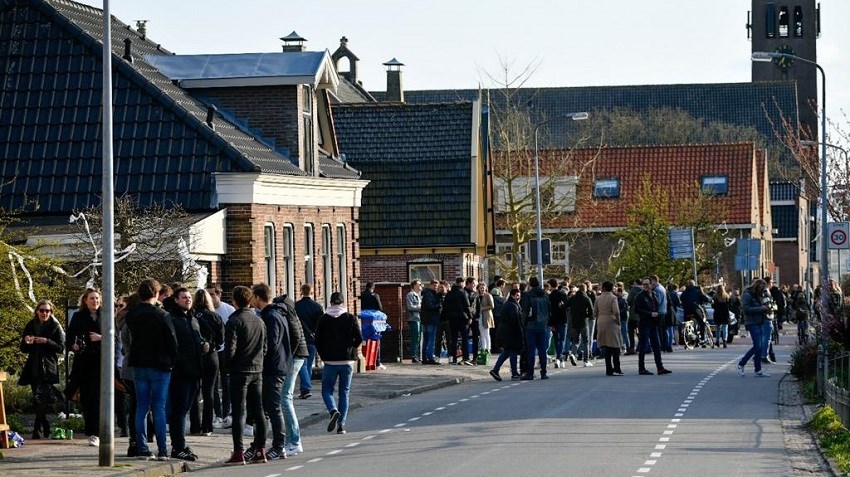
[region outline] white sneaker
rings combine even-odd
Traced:
[[[232,427],[232,420],[231,416],[228,416],[222,419],[221,428],[224,429],[228,429]]]
[[[253,435],[253,426],[247,425],[244,427],[243,434],[245,436],[252,437]]]
[[[760,370],[760,371],[755,372],[754,375],[756,377],[760,377],[760,378],[764,377],[766,377],[764,378],[772,376],[768,373],[764,372]]]
[[[288,457],[297,455],[303,452],[303,448],[300,442],[296,444],[286,444],[285,449],[285,455]]]
[[[216,418],[215,416],[212,423],[213,427],[213,428],[217,428],[220,429],[223,421],[222,420],[220,417],[216,416]]]
[[[738,364],[736,364],[736,368],[737,372],[740,377],[745,377],[744,367],[742,365]]]
[[[377,369],[384,370],[388,369],[382,364],[379,364],[377,367]]]
[[[584,363],[584,367],[590,367],[594,366],[592,362],[586,361]]]
[[[555,369],[559,369],[561,366],[561,361],[559,359],[555,359],[554,362],[554,367]]]
[[[577,364],[576,359],[574,354],[570,353],[568,356],[570,362],[572,366],[576,366]]]
[[[88,437],[87,445],[93,447],[99,447],[99,437],[93,435]]]

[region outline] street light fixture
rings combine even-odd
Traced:
[[[534,128],[535,162],[534,161],[535,175],[535,194],[536,216],[536,233],[537,241],[536,245],[537,261],[537,273],[541,287],[543,284],[543,268],[542,245],[541,211],[540,196],[539,159],[538,134],[540,127],[555,119],[569,118],[575,121],[588,119],[589,115],[587,112],[573,112],[558,115],[551,117],[536,124]]]
[[[822,285],[821,296],[823,309],[827,310],[828,298],[829,271],[827,246],[828,224],[827,201],[827,164],[826,149],[827,145],[826,136],[826,79],[824,69],[815,62],[795,55],[777,52],[752,52],[751,59],[755,62],[766,62],[783,58],[797,61],[814,66],[820,71],[822,81],[821,120],[821,172],[820,176],[821,188],[821,215],[822,219],[821,228],[821,266],[822,274],[821,281]]]

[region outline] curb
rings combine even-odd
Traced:
[[[138,469],[118,474],[113,474],[119,477],[156,477],[171,476],[185,472],[189,472],[190,470],[186,462],[182,461],[176,461],[172,463],[165,463],[142,469]]]
[[[838,468],[837,464],[830,458],[826,455],[825,450],[817,436],[809,429],[808,424],[811,420],[814,413],[814,409],[821,406],[819,405],[805,404],[805,400],[801,398],[801,404],[797,405],[802,411],[804,418],[803,427],[806,433],[814,444],[820,457],[828,468],[831,476],[836,477],[840,477],[845,475]],[[780,388],[786,380],[789,379],[788,384],[794,387],[797,393],[802,396],[802,392],[800,388],[800,382],[789,373],[786,373],[780,380],[779,384]],[[787,404],[779,403],[781,406]]]

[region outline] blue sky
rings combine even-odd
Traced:
[[[527,86],[569,86],[750,81],[750,47],[745,28],[750,0],[496,0],[474,2],[457,0],[327,0],[322,2],[283,0],[206,0],[201,2],[174,0],[112,0],[110,6],[113,15],[133,26],[138,19],[148,19],[148,36],[177,54],[259,52],[280,51],[280,38],[294,30],[307,39],[308,50],[335,50],[344,34],[349,40],[349,47],[360,59],[357,71],[367,90],[385,90],[385,61],[395,57],[404,64],[404,89],[468,88],[495,85],[488,75],[503,76],[501,63],[509,63],[515,73],[532,63],[537,67]],[[839,108],[850,114],[850,61],[847,57],[850,41],[850,0],[822,0],[822,34],[818,42],[818,61],[826,71],[828,117],[839,118]],[[85,0],[87,4],[102,8],[103,1]]]

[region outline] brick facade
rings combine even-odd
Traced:
[[[220,282],[226,291],[237,285],[249,285],[267,281],[267,270],[265,258],[265,228],[267,224],[273,225],[275,248],[275,268],[276,284],[273,291],[277,295],[284,293],[287,281],[285,272],[284,229],[291,224],[294,238],[292,263],[294,271],[295,299],[300,295],[300,288],[306,281],[306,239],[305,224],[313,225],[313,242],[314,298],[321,303],[325,302],[326,294],[344,289],[349,302],[358,294],[360,269],[358,260],[359,248],[358,209],[351,207],[330,207],[326,208],[285,206],[253,204],[239,204],[227,206],[226,233],[227,252],[221,265]],[[339,241],[337,225],[343,225],[345,229],[345,254],[346,274],[345,283],[340,284],[338,247]],[[326,283],[323,251],[323,225],[327,225],[331,233],[329,263],[331,268],[330,283]],[[211,273],[211,277],[217,277],[217,273]]]

